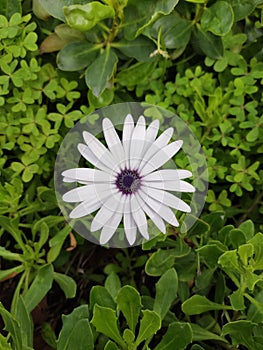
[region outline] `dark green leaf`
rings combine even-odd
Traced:
[[[112,297],[105,287],[101,286],[93,286],[90,292],[90,303],[91,311],[96,303],[97,304],[101,306],[110,308],[114,310],[116,309],[116,304],[113,299]]]
[[[113,46],[119,49],[122,53],[129,57],[131,57],[135,58],[139,61],[147,61],[151,59],[150,55],[151,55],[156,48],[153,42],[145,37],[144,36],[140,36],[135,39],[130,41],[128,40],[121,40]]]
[[[200,341],[211,340],[215,340],[220,341],[227,342],[224,338],[216,334],[211,332],[197,324],[193,323],[191,323],[191,327],[193,332],[193,341]]]
[[[222,329],[222,335],[229,335],[231,338],[234,346],[241,344],[246,346],[249,349],[251,349],[251,345],[254,343],[252,333],[255,324],[250,321],[242,320],[238,320],[240,321],[230,322],[224,325]]]
[[[0,303],[0,313],[3,319],[5,325],[5,329],[9,332],[13,341],[15,348],[14,350],[22,350],[22,338],[21,329],[18,322],[11,313],[8,312],[3,306],[1,302]]]
[[[196,29],[194,32],[196,40],[193,45],[198,45],[203,52],[204,54],[213,59],[218,59],[222,58],[224,53],[224,49],[221,38],[214,35],[212,33],[206,32],[198,25],[197,25]]]
[[[57,60],[58,67],[62,70],[69,71],[74,71],[83,69],[88,66],[93,62],[95,58],[98,53],[98,47],[85,41],[79,42],[74,42],[67,45],[58,53]]]
[[[84,4],[88,2],[85,0],[55,0],[57,1],[49,0],[39,0],[44,9],[52,16],[62,21],[65,21],[65,17],[63,11],[63,7],[65,6],[69,6],[75,4]]]
[[[53,267],[51,264],[47,264],[39,268],[39,269],[36,276],[31,285],[25,294],[24,297],[25,304],[28,311],[29,312],[31,312],[40,302],[51,288],[53,280]]]
[[[137,324],[141,308],[141,300],[140,295],[136,289],[131,286],[127,285],[120,289],[118,294],[117,297],[117,301],[118,307],[125,317],[125,318],[130,329],[134,332],[135,332],[135,328]]]
[[[9,19],[13,14],[18,13],[22,14],[22,11],[21,0],[0,0],[0,13]]]
[[[100,95],[106,87],[107,83],[112,76],[114,72],[115,67],[117,63],[118,59],[116,55],[112,49],[108,45],[103,53],[99,55],[99,57],[86,69],[85,76],[86,83],[96,97]]]
[[[21,330],[22,340],[23,346],[28,347],[26,346],[33,348],[33,322],[29,313],[21,296],[19,296],[17,301],[15,310],[12,310],[16,319],[19,323]]]
[[[170,324],[167,331],[163,337],[162,338],[161,342],[155,348],[155,350],[184,350],[188,344],[192,343],[192,331],[191,327],[189,323],[179,322],[175,322]]]
[[[112,297],[115,300],[117,296],[119,289],[120,291],[121,285],[120,279],[116,273],[112,272],[106,279],[105,283],[105,287]]]
[[[238,21],[250,15],[255,8],[257,6],[258,2],[257,0],[229,0],[229,2],[233,9],[235,21]]]
[[[159,249],[158,251],[153,253],[150,257],[146,263],[145,269],[147,274],[151,276],[159,276],[166,272],[167,270],[173,266],[175,258],[173,252],[173,250],[163,250]]]

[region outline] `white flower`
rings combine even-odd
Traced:
[[[137,229],[145,239],[149,239],[148,227],[146,214],[162,233],[166,232],[166,222],[174,226],[179,225],[175,215],[171,208],[186,212],[191,212],[190,206],[173,194],[167,191],[186,192],[195,192],[194,186],[183,180],[193,175],[189,170],[171,169],[158,170],[179,151],[183,142],[180,140],[169,143],[173,133],[173,128],[169,128],[158,137],[159,121],[155,120],[146,128],[145,118],[141,116],[135,126],[131,115],[127,115],[123,124],[122,141],[119,137],[111,121],[107,118],[103,119],[103,131],[108,149],[94,136],[88,132],[84,131],[83,136],[86,144],[78,144],[78,149],[81,154],[95,168],[76,168],[67,170],[62,173],[65,182],[77,182],[84,185],[73,189],[63,195],[63,202],[81,202],[70,214],[70,218],[79,218],[98,211],[92,221],[90,230],[93,232],[101,229],[100,244],[105,244],[111,239],[121,222],[123,220],[124,231],[129,244],[133,245],[136,239]]]

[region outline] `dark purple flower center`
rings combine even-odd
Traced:
[[[137,170],[134,170],[124,169],[117,175],[115,183],[117,187],[122,193],[127,195],[135,193],[139,188],[141,183],[141,178],[139,175]]]

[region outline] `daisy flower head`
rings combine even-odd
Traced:
[[[177,211],[184,213],[191,213],[192,209],[188,202],[180,198],[185,193],[191,196],[196,193],[196,188],[191,182],[193,175],[191,171],[176,168],[174,158],[183,147],[184,139],[174,139],[174,127],[169,127],[164,130],[160,130],[160,123],[157,118],[148,123],[144,115],[140,115],[135,118],[130,112],[123,117],[122,130],[106,116],[100,117],[102,130],[98,137],[84,128],[78,133],[78,140],[81,135],[81,142],[77,141],[75,147],[79,153],[82,164],[73,167],[67,162],[59,169],[63,184],[71,186],[75,184],[74,188],[60,191],[60,202],[67,211],[66,215],[71,225],[86,238],[99,244],[117,247],[131,246],[140,244],[144,241],[154,238],[156,234],[166,234],[168,226],[179,227]],[[60,158],[57,162],[61,164]]]

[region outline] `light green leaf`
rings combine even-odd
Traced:
[[[103,307],[96,304],[94,307],[93,313],[93,317],[91,321],[91,322],[95,327],[97,331],[98,332],[102,333],[123,347],[125,347],[125,343],[122,338],[119,331],[117,324],[117,319],[115,311],[109,308]]]
[[[103,53],[99,55],[99,57],[86,69],[85,74],[85,78],[87,86],[92,90],[93,94],[97,97],[103,92],[106,87],[107,83],[113,75],[115,67],[117,63],[118,59],[116,55],[112,49],[108,45]]]
[[[81,305],[73,310],[71,314],[62,316],[63,326],[60,332],[57,343],[57,350],[70,350],[75,348],[78,343],[78,350],[94,349],[94,344],[93,335],[89,321],[89,310],[87,305]]]
[[[239,311],[239,310],[243,310],[245,309],[244,298],[243,293],[241,289],[237,289],[236,291],[232,293],[229,297],[231,305],[233,309]]]
[[[136,343],[136,347],[137,346],[143,341],[147,339],[156,333],[161,327],[161,319],[159,315],[156,312],[148,310],[143,310],[142,313],[143,313],[143,317],[140,322],[140,324],[139,333],[135,343]]]
[[[161,317],[161,319],[163,319],[167,313],[177,296],[178,282],[178,277],[176,272],[174,268],[171,268],[163,274],[159,280],[156,284],[156,294],[154,302],[153,310],[158,313]]]
[[[95,58],[98,53],[98,47],[85,41],[78,42],[74,42],[67,45],[61,49],[57,56],[57,64],[60,69],[66,71],[72,71],[81,70],[88,66],[93,62]]]
[[[201,24],[202,28],[206,31],[211,31],[214,35],[222,36],[229,32],[233,24],[234,20],[234,14],[231,5],[225,1],[218,1],[211,6],[204,9],[204,12],[201,18]]]
[[[155,350],[184,350],[188,344],[192,343],[192,331],[191,327],[189,323],[181,322],[175,322],[170,324],[166,333],[165,334],[162,338],[161,342],[155,347]]]
[[[69,6],[75,4],[86,4],[87,2],[87,0],[55,0],[57,1],[49,0],[39,0],[44,9],[52,16],[62,21],[65,21],[65,17],[63,11],[63,7],[65,6]]]
[[[7,339],[9,338],[2,336],[4,335],[0,334],[0,346],[1,350],[12,350],[10,343],[9,344]]]
[[[141,300],[140,295],[136,289],[131,286],[127,285],[126,285],[119,290],[117,297],[117,301],[118,307],[125,317],[129,327],[132,331],[133,333],[135,332],[135,328],[137,324],[142,304],[141,305]]]
[[[104,348],[104,350],[120,350],[120,348],[115,344],[117,343],[115,343],[110,340],[106,343],[106,344]]]
[[[113,18],[115,14],[113,7],[106,5],[104,5],[97,1],[93,1],[82,5],[74,5],[63,7],[63,11],[68,25],[73,28],[80,31],[85,32],[92,28],[100,21],[107,18]]]
[[[49,241],[50,250],[48,251],[47,258],[48,263],[51,263],[56,260],[56,259],[60,253],[61,250],[64,242],[67,236],[68,236],[72,229],[69,225],[67,225],[58,233],[52,238]]]
[[[11,252],[3,247],[0,247],[0,256],[5,259],[9,260],[13,260],[23,262],[23,259],[21,255],[20,254]]]
[[[64,274],[54,272],[54,279],[58,284],[63,291],[67,299],[68,298],[74,298],[76,295],[76,291],[77,287],[76,283],[73,278]]]
[[[16,274],[21,273],[25,269],[24,265],[20,265],[6,270],[1,270],[0,273],[0,281],[4,280],[5,279],[10,276],[14,277]]]
[[[21,329],[22,341],[24,348],[29,347],[33,348],[33,322],[23,300],[22,296],[19,296],[17,302],[15,305],[16,309],[12,311],[16,319],[19,323]]]
[[[195,315],[203,313],[212,310],[232,310],[232,307],[230,306],[219,304],[212,302],[205,297],[206,296],[197,295],[193,295],[193,296],[185,301],[182,305],[182,309],[185,314],[190,315]]]
[[[51,264],[47,264],[39,268],[39,269],[36,276],[28,290],[26,292],[24,296],[24,301],[28,312],[31,312],[40,302],[51,288],[53,280],[53,267]]]
[[[112,297],[115,300],[117,296],[119,289],[120,291],[121,285],[120,279],[116,273],[112,272],[106,279],[105,283],[105,287]]]

